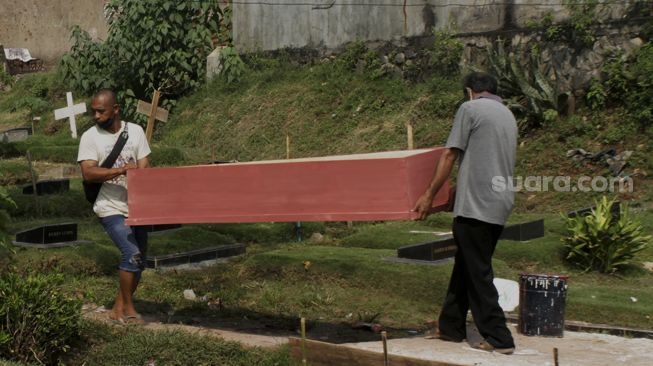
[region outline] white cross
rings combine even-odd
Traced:
[[[77,138],[77,131],[76,124],[75,115],[85,113],[86,111],[86,104],[84,103],[73,105],[73,98],[71,92],[67,92],[66,95],[67,103],[67,107],[61,108],[54,111],[56,120],[65,118],[69,118],[72,135],[73,138]]]

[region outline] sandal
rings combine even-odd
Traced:
[[[125,324],[136,325],[140,325],[145,324],[145,322],[140,314],[135,315],[125,316],[120,320]]]

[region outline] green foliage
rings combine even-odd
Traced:
[[[541,69],[542,65],[539,58],[539,52],[534,51],[530,52],[518,47],[511,54],[507,51],[503,39],[498,39],[493,46],[488,48],[488,58],[492,74],[496,76],[499,82],[499,93],[506,98],[507,105],[516,113],[527,117],[528,121],[527,127],[537,126],[543,122],[548,122],[556,119],[561,108],[560,99],[568,93],[558,93],[557,88]]]
[[[460,62],[464,48],[464,44],[458,39],[453,37],[452,33],[448,30],[436,30],[434,27],[433,32],[435,39],[434,43],[430,52],[431,60],[431,64],[439,75],[444,76],[449,76],[458,74],[460,71]]]
[[[81,317],[81,302],[67,297],[60,290],[63,280],[62,275],[28,275],[24,277],[15,273],[9,272],[0,276],[0,328],[0,334],[4,334],[5,342],[0,344],[0,357],[23,362],[38,362],[44,364],[55,364],[60,355],[70,349],[71,342],[79,334]]]
[[[0,86],[4,85],[5,86],[11,86],[13,85],[15,81],[15,77],[14,77],[5,71],[4,69],[0,68]]]
[[[218,18],[222,14],[218,0],[192,1],[172,1],[112,0],[105,6],[109,25],[109,35],[105,43],[94,43],[88,34],[75,27],[72,34],[73,44],[71,52],[64,56],[61,64],[66,79],[76,88],[89,95],[102,87],[111,87],[118,91],[119,99],[123,101],[123,116],[134,120],[136,101],[150,99],[155,89],[159,89],[163,94],[160,105],[165,108],[173,107],[173,100],[193,90],[204,80],[206,69],[205,65],[206,57],[213,49],[212,37],[218,33]]]
[[[589,107],[594,110],[602,109],[606,105],[607,94],[601,82],[597,79],[593,78],[591,82],[590,87],[586,96],[586,100]]]
[[[220,60],[222,67],[220,72],[220,76],[225,79],[228,84],[236,82],[240,80],[245,71],[245,65],[233,46],[229,46],[221,50],[220,56]]]
[[[31,176],[28,164],[24,161],[12,160],[6,160],[2,159],[4,160],[0,160],[0,186],[17,185],[30,182],[31,180]]]
[[[569,9],[570,13],[569,24],[571,28],[571,40],[577,43],[581,46],[586,47],[593,45],[596,40],[596,33],[592,26],[597,22],[598,16],[597,11],[599,7],[599,0],[567,0],[564,5]]]
[[[620,217],[616,220],[611,213],[611,206],[616,202],[616,198],[611,200],[604,196],[600,201],[596,202],[596,207],[591,214],[584,217],[580,216],[569,218],[563,216],[567,222],[568,236],[561,238],[568,252],[566,259],[579,266],[585,271],[595,270],[604,273],[613,273],[624,266],[633,263],[634,255],[645,249],[651,237],[643,235],[643,228],[640,223],[630,217],[626,206],[622,204]]]
[[[627,59],[619,54],[612,55],[603,68],[603,74],[605,90],[609,101],[613,104],[621,104],[627,107],[629,114],[643,127],[647,127],[653,125],[653,71],[653,45],[650,41],[635,51],[631,57]]]
[[[0,272],[2,272],[9,263],[11,259],[10,257],[13,253],[13,249],[10,245],[9,239],[7,233],[7,226],[10,221],[9,210],[17,206],[9,196],[4,188],[0,185]],[[2,333],[0,330],[0,346],[4,343],[2,340]]]
[[[173,147],[153,146],[152,149],[152,153],[150,157],[151,161],[154,166],[174,166],[183,165],[187,160],[185,153],[181,149]]]
[[[284,347],[274,350],[248,349],[236,342],[228,342],[214,337],[197,335],[176,331],[149,331],[137,329],[131,329],[120,334],[114,335],[107,344],[91,354],[79,364],[98,365],[145,365],[149,363],[160,365],[182,366],[189,365],[215,365],[234,366],[238,365],[277,366],[290,364],[288,349]]]

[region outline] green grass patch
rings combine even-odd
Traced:
[[[282,347],[272,350],[268,350],[257,348],[246,348],[235,342],[225,341],[217,337],[203,336],[176,331],[153,331],[135,328],[110,328],[105,325],[95,323],[89,324],[86,334],[86,344],[90,345],[90,349],[80,349],[78,353],[66,360],[68,364],[83,364],[103,366],[124,365],[144,365],[150,362],[162,365],[217,365],[234,366],[238,365],[277,366],[290,364],[288,347]]]
[[[12,159],[8,160],[0,160],[0,186],[19,185],[31,182],[31,174],[27,162],[21,159]]]

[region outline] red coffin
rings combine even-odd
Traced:
[[[205,223],[282,222],[305,221],[366,221],[415,219],[416,215],[412,210],[418,198],[429,185],[443,148],[297,159],[166,168],[136,169],[128,171],[129,213],[128,224],[135,225]],[[446,209],[449,192],[448,183],[434,198],[433,212]]]

